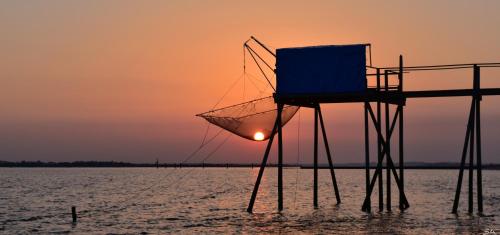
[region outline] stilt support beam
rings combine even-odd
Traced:
[[[404,141],[403,136],[404,138],[404,108],[403,104],[398,106],[399,110],[399,145],[398,143],[399,151],[399,175],[402,183],[400,192],[399,193],[399,208],[400,210],[404,210],[404,204],[403,202],[404,192]],[[398,77],[399,85],[398,90],[403,93],[403,58],[401,54],[399,57],[399,70]]]
[[[476,168],[477,178],[477,201],[478,213],[483,213],[482,182],[482,171],[481,148],[481,136],[480,113],[480,102],[482,98],[480,92],[480,68],[476,65],[474,65],[473,70],[473,89],[474,91],[466,131],[459,172],[452,213],[457,213],[459,203],[465,165],[468,148],[469,148],[468,179],[468,213],[473,213],[474,202],[473,197],[473,186],[474,178],[473,180],[474,169]],[[474,165],[474,146],[476,149],[476,167]]]
[[[394,177],[402,198],[402,210],[409,208],[409,204],[407,199],[402,188],[403,183],[400,179],[396,170],[390,153],[387,152],[386,145],[387,147],[386,141],[382,135],[381,130],[377,127],[379,126],[376,119],[375,115],[370,105],[368,103],[368,110],[375,127],[381,143],[382,149],[381,154],[382,158],[378,161],[375,173],[372,177],[365,200],[364,200],[362,208],[363,211],[368,211],[369,201],[372,193],[376,182],[378,177],[382,176],[383,165],[383,161],[386,157],[387,166],[387,170],[391,172]],[[396,113],[392,124],[387,137],[389,140],[394,130],[395,121],[398,116],[398,114],[401,109],[399,109]]]
[[[368,111],[368,107],[369,103],[365,101],[364,106],[364,120],[365,140],[365,183],[366,197],[368,197],[368,202],[367,200],[367,206],[364,211],[370,213],[371,211],[371,200],[368,196],[368,194],[370,183],[370,161],[369,134],[369,130]]]
[[[313,202],[314,208],[318,208],[318,115],[317,108],[315,108],[314,117],[314,144],[313,169],[314,172],[313,175],[314,180],[313,185]]]
[[[265,168],[267,164],[268,157],[271,149],[274,137],[277,131],[278,121],[279,120],[276,120],[267,145],[262,162],[260,166],[259,172],[254,187],[249,204],[247,210],[247,212],[251,213],[253,212],[253,208],[260,184]]]
[[[277,117],[278,139],[278,210],[280,213],[283,209],[283,152],[282,133],[282,120],[281,115],[282,117],[283,104],[278,104]]]
[[[391,122],[390,107],[390,102],[379,100],[376,101],[377,112],[375,114],[368,99],[364,104],[365,118],[365,145],[366,189],[366,196],[361,209],[366,212],[371,212],[371,195],[374,189],[376,181],[378,181],[379,207],[379,211],[383,211],[384,207],[383,182],[382,178],[385,158],[386,180],[386,209],[390,212],[392,203],[391,194],[391,180],[393,176],[399,191],[399,206],[400,210],[404,210],[408,208],[409,204],[404,192],[404,167],[403,128],[404,124],[403,115],[403,108],[405,104],[404,99],[396,103],[397,107]],[[377,135],[377,165],[374,173],[370,178],[369,137],[369,116],[374,125]],[[397,171],[391,156],[391,137],[399,119],[399,143],[399,160],[398,164],[399,170],[399,175]],[[379,68],[376,70],[377,82],[376,91],[381,94],[390,92],[389,77],[388,70],[384,71],[384,85],[382,89],[381,82],[381,72]],[[399,61],[398,81],[397,92],[403,94],[403,60],[401,55]],[[384,119],[385,133],[382,133],[382,110],[381,103],[384,102],[385,115]]]
[[[329,168],[335,195],[336,197],[337,204],[341,203],[340,195],[336,179],[333,162],[327,137],[326,131],[320,106],[319,105],[316,107],[316,111],[318,114],[319,118],[323,137],[323,141],[324,143],[327,156],[327,159],[329,164]]]

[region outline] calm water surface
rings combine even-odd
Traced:
[[[266,169],[253,214],[246,213],[247,204],[258,172],[258,168],[184,168],[180,169],[130,168],[0,168],[0,233],[10,234],[55,233],[99,234],[114,233],[122,234],[153,233],[322,233],[354,234],[379,233],[428,234],[482,233],[486,230],[493,230],[500,235],[500,171],[483,171],[484,208],[485,216],[467,215],[467,186],[465,177],[458,216],[450,214],[458,170],[405,170],[406,191],[411,207],[405,212],[399,212],[396,185],[393,183],[393,212],[379,212],[374,206],[372,215],[360,211],[365,189],[364,170],[336,170],[342,201],[337,207],[328,170],[320,170],[319,195],[320,208],[315,210],[312,206],[312,170],[285,169],[284,201],[285,211],[281,214],[276,213],[277,203],[277,170],[273,168]],[[78,223],[72,225],[70,209],[72,205],[76,206],[79,215]],[[371,197],[374,205],[377,198]],[[376,190],[373,195],[378,195]]]

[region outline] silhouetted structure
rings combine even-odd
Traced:
[[[456,193],[452,211],[456,214],[458,205],[468,146],[470,144],[468,169],[469,175],[469,188],[468,197],[469,213],[473,212],[473,169],[477,168],[477,203],[479,212],[483,212],[482,189],[482,182],[480,104],[482,95],[500,95],[500,88],[480,88],[480,68],[485,67],[500,67],[500,63],[460,64],[403,67],[403,56],[399,57],[399,67],[376,67],[371,64],[371,44],[364,44],[340,46],[328,46],[278,49],[276,54],[256,39],[252,37],[259,45],[276,58],[276,70],[277,88],[274,94],[274,100],[277,106],[277,113],[274,127],[271,132],[247,211],[251,213],[275,135],[278,134],[278,211],[283,210],[283,181],[282,110],[285,105],[313,108],[315,112],[314,125],[314,167],[313,206],[318,207],[318,119],[321,126],[337,203],[341,202],[336,181],[335,174],[320,107],[320,103],[333,103],[364,102],[366,196],[362,206],[363,211],[371,212],[371,203],[370,198],[377,182],[379,195],[378,206],[381,212],[384,208],[384,197],[383,170],[385,161],[386,177],[386,209],[391,211],[391,181],[393,177],[399,191],[399,209],[404,210],[410,206],[404,193],[404,107],[408,98],[471,96],[472,101],[461,161]],[[418,71],[454,70],[455,69],[472,69],[473,73],[472,89],[427,90],[407,91],[403,89],[404,73]],[[374,174],[370,176],[370,151],[369,128],[370,119],[377,134],[377,165]],[[399,163],[398,167],[394,164],[391,151],[391,137],[397,125],[399,133],[397,142]],[[369,49],[370,63],[366,66],[365,47]],[[376,79],[376,86],[368,87],[368,79]],[[397,77],[397,84],[390,84],[388,79],[392,76]],[[245,43],[245,46],[251,54],[256,52]],[[393,116],[389,115],[392,106],[395,110]],[[367,69],[375,72],[367,74]],[[474,167],[474,157],[476,157],[476,167]],[[371,107],[375,102],[376,110]],[[474,155],[474,144],[477,150]]]

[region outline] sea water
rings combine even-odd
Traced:
[[[365,196],[365,170],[335,170],[342,202],[337,206],[330,175],[327,169],[319,170],[319,208],[313,209],[313,171],[309,169],[288,168],[284,169],[284,211],[277,214],[277,168],[266,168],[252,215],[246,212],[247,207],[259,168],[60,168],[0,168],[0,233],[11,234],[54,233],[97,234],[180,233],[270,233],[361,234],[374,233],[409,234],[500,233],[500,171],[483,170],[484,215],[467,214],[467,170],[465,174],[458,216],[451,213],[458,174],[458,170],[405,170],[405,191],[411,207],[402,212],[398,209],[399,196],[396,185],[392,179],[392,210],[379,212],[377,188],[372,194],[372,213],[361,212],[361,206]],[[72,223],[71,206],[77,207],[77,223]],[[478,199],[474,193],[474,203]],[[477,203],[473,208],[477,212]]]

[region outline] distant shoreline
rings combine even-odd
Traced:
[[[191,167],[212,168],[216,167],[239,168],[248,168],[259,167],[261,164],[253,163],[238,164],[230,163],[180,163],[136,163],[107,161],[86,161],[64,162],[25,161],[17,162],[0,161],[0,167],[3,168],[79,168],[98,168],[102,167],[113,168],[135,168],[139,167],[164,168],[184,168]],[[459,163],[436,163],[414,162],[409,162],[405,164],[405,169],[459,169]],[[365,165],[360,163],[345,163],[341,164],[334,164],[334,169],[365,169]],[[312,164],[284,164],[283,166],[287,168],[295,167],[299,167],[302,169],[311,169],[313,168]],[[483,164],[483,170],[500,170],[500,164]],[[328,169],[328,165],[320,164],[319,169]],[[376,163],[371,163],[369,168],[374,169],[376,168]],[[267,167],[277,167],[277,164],[268,164]],[[466,163],[466,169],[469,167]]]

